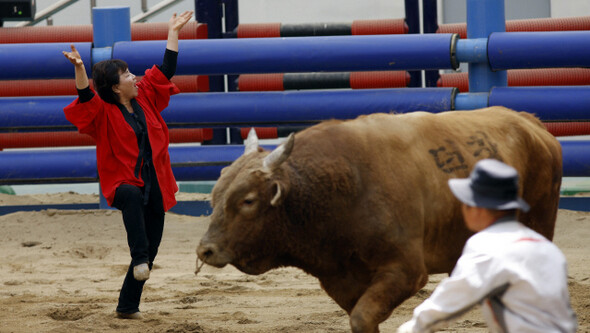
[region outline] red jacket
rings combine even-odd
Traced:
[[[96,142],[97,167],[102,191],[109,205],[112,205],[117,187],[122,184],[128,184],[140,187],[144,185],[143,179],[135,177],[134,171],[139,153],[139,149],[135,133],[131,127],[126,121],[117,105],[105,102],[96,94],[90,101],[81,104],[78,98],[64,109],[66,119],[77,127],[80,133],[88,134],[94,138]],[[164,210],[167,211],[176,204],[175,193],[178,189],[172,170],[168,151],[169,139],[168,128],[160,114],[168,105],[171,95],[179,93],[179,89],[155,66],[145,71],[145,75],[141,81],[137,83],[138,93],[136,100],[144,112],[147,125],[148,135],[152,151],[152,158],[162,195]]]

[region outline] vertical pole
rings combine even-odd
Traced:
[[[206,24],[208,32],[208,39],[217,39],[222,38],[222,26],[223,8],[220,0],[195,0],[195,18],[197,22]],[[211,92],[221,92],[225,91],[224,82],[224,76],[209,76],[209,86]]]
[[[225,34],[227,35],[233,33],[237,33],[236,29],[237,29],[239,22],[239,15],[238,0],[223,0],[224,6],[225,28]]]
[[[422,0],[422,11],[423,33],[435,33],[438,29],[437,4],[437,0]],[[436,87],[439,77],[439,70],[425,70],[425,87]]]
[[[131,41],[130,7],[101,7],[101,8],[92,8],[93,20],[93,47],[97,48],[106,47],[112,47],[115,42],[122,41]]]
[[[223,38],[223,27],[222,23],[223,19],[223,9],[222,0],[195,0],[196,19],[198,23],[206,23],[208,31],[208,39],[218,39]],[[213,128],[213,139],[201,143],[204,145],[208,145],[227,144],[227,132],[226,128]],[[209,76],[209,88],[211,92],[221,92],[225,91],[224,75],[216,75],[214,76]]]
[[[418,0],[405,0],[404,4],[405,6],[405,20],[408,27],[408,33],[413,34],[420,34],[420,25],[419,4]],[[409,71],[410,76],[410,80],[409,87],[422,87],[422,71]]]
[[[131,34],[130,11],[130,7],[103,7],[101,8],[92,8],[93,32],[93,38],[94,46],[92,50],[93,62],[99,59],[103,60],[112,58],[112,48],[115,42],[124,41],[131,41]],[[109,206],[99,186],[99,195],[100,199],[99,204],[99,209],[114,209]]]
[[[482,38],[488,38],[492,32],[505,32],[505,19],[504,0],[467,0],[467,36],[469,39]],[[469,73],[469,89],[470,93],[479,92],[489,92],[492,87],[496,87],[507,86],[507,71],[501,71],[493,72],[490,68],[488,61],[477,63],[469,63],[468,67]]]
[[[239,11],[238,0],[223,0],[224,5],[225,31],[224,37],[229,38],[237,38],[237,30],[239,23]],[[229,144],[243,144],[243,140],[241,136],[241,132],[240,128],[233,127],[229,129]],[[227,75],[227,83],[228,91],[237,91],[237,80],[240,75]]]
[[[224,6],[225,29],[224,38],[237,38],[237,28],[239,24],[239,15],[238,0],[223,0]],[[238,91],[237,84],[238,75],[227,75],[227,85],[228,91]],[[229,141],[233,143],[233,139]]]

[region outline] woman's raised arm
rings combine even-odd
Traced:
[[[186,11],[178,16],[175,12],[170,19],[168,25],[168,35],[166,48],[172,51],[178,52],[178,44],[179,32],[181,29],[190,19],[192,17],[193,11]]]
[[[76,88],[80,90],[84,89],[89,87],[89,82],[83,62],[79,53],[75,48],[74,44],[71,44],[71,52],[62,51],[65,57],[74,65],[75,69],[75,76]]]

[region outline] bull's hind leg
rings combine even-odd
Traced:
[[[533,179],[529,179],[525,178],[524,188],[526,189],[523,194],[524,198],[531,206],[529,212],[525,213],[521,213],[519,220],[532,229],[538,232],[550,240],[553,239],[558,210],[561,182],[561,169],[553,173],[555,174],[552,179],[550,175],[539,176]]]
[[[394,309],[404,301],[412,296],[426,284],[428,277],[425,268],[410,267],[397,263],[385,267],[381,267],[374,277],[370,285],[358,301],[350,314],[350,322],[353,333],[368,333],[379,332],[378,325],[389,317]]]

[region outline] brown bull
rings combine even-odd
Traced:
[[[211,223],[197,250],[198,257],[206,263],[218,267],[231,264],[247,274],[260,274],[277,267],[295,266],[318,278],[323,288],[349,315],[352,332],[378,332],[378,324],[388,318],[394,308],[425,286],[429,274],[451,272],[470,233],[463,224],[459,203],[446,185],[449,178],[466,177],[477,160],[493,157],[513,166],[521,173],[522,196],[531,206],[530,212],[521,216],[521,221],[552,240],[558,205],[562,168],[560,145],[537,118],[527,113],[519,113],[498,106],[480,110],[447,112],[436,114],[421,112],[400,115],[374,114],[347,121],[326,121],[289,137],[285,143],[270,153],[259,148],[256,137],[247,140],[245,154],[223,171],[213,190]]]

